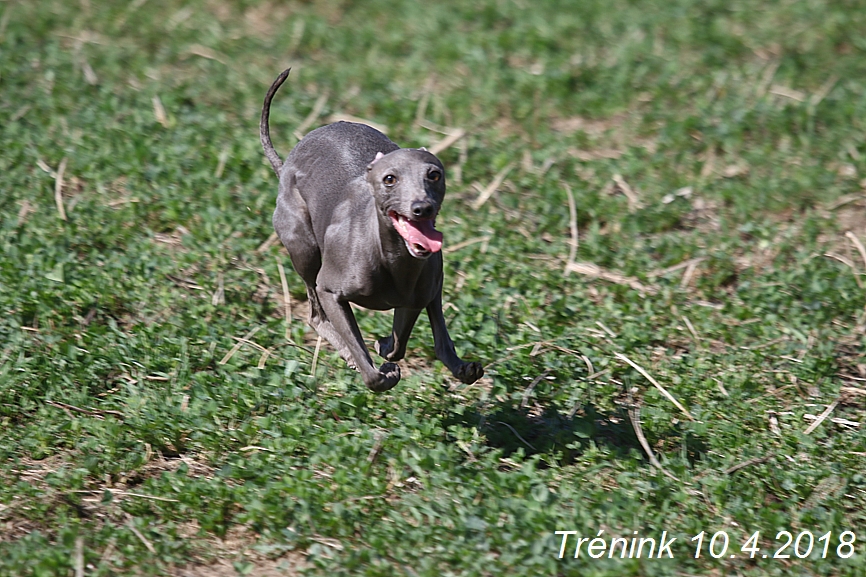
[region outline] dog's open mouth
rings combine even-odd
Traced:
[[[412,220],[391,210],[389,215],[396,230],[404,240],[408,250],[413,257],[425,259],[441,250],[443,234],[435,229],[433,219],[421,220]]]

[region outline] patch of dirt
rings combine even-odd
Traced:
[[[46,480],[49,475],[69,466],[75,460],[70,453],[62,453],[38,460],[27,457],[21,458],[16,468],[0,472],[0,482],[10,485],[20,480],[40,489],[43,493],[40,500],[51,503],[65,503],[74,507],[80,516],[105,520],[117,514],[117,505],[125,500],[156,498],[141,494],[137,487],[150,478],[156,477],[167,471],[177,470],[183,464],[187,464],[189,476],[211,477],[215,471],[209,465],[186,456],[175,459],[165,459],[157,454],[139,469],[121,475],[116,479],[107,478],[101,479],[91,478],[85,488],[74,493],[81,495],[80,501],[72,502],[69,495],[52,488]],[[51,529],[31,520],[28,513],[33,504],[16,496],[6,504],[0,504],[0,542],[11,542],[37,530],[50,535]],[[113,500],[110,506],[113,510],[108,512],[100,503],[106,491],[112,493]]]
[[[255,549],[257,535],[244,526],[235,526],[230,529],[223,539],[209,539],[206,545],[207,551],[203,551],[200,558],[182,567],[175,568],[171,574],[175,577],[237,577],[238,573],[233,564],[250,568],[247,574],[259,577],[281,577],[298,575],[301,571],[309,566],[303,553],[295,551],[286,552],[276,557],[265,555]],[[191,539],[200,532],[197,523],[191,522],[181,529],[180,534]]]
[[[297,575],[308,566],[302,555],[291,553],[275,560],[267,559],[254,560],[244,559],[241,563],[250,567],[249,575],[257,577],[291,577]],[[229,560],[219,560],[210,564],[200,565],[193,565],[183,568],[177,569],[170,574],[174,577],[236,577],[240,574]]]
[[[837,202],[845,202],[836,208],[831,210],[828,217],[836,221],[841,231],[851,231],[859,236],[866,233],[866,193],[858,193],[854,199],[847,197],[840,198]]]
[[[857,193],[844,196],[825,207],[825,216],[828,220],[835,221],[838,230],[823,234],[818,237],[818,242],[824,246],[823,252],[824,256],[837,260],[850,267],[855,274],[862,275],[866,274],[866,257],[861,253],[861,248],[866,242],[866,193]]]
[[[159,243],[166,245],[174,251],[182,252],[186,252],[182,245],[183,237],[191,233],[189,230],[182,226],[178,226],[172,233],[154,233],[153,241]]]
[[[219,0],[211,0],[207,2],[208,11],[224,24],[235,24],[242,22],[246,34],[254,36],[265,37],[273,36],[278,30],[285,27],[285,20],[294,12],[292,4],[272,2],[255,3],[249,8],[240,13],[236,4]]]
[[[192,541],[193,554],[188,564],[169,569],[167,574],[177,577],[235,577],[239,574],[234,565],[251,569],[248,574],[263,577],[294,576],[309,565],[303,552],[281,550],[275,555],[262,553],[255,548],[259,536],[244,525],[231,527],[223,539],[202,534],[197,522],[191,521],[179,528],[179,535]],[[183,464],[188,465],[190,476],[211,476],[214,471],[212,467],[190,458],[166,459],[156,456],[140,469],[115,482],[107,479],[89,484],[88,490],[76,491],[82,498],[74,505],[80,515],[89,519],[124,524],[124,515],[117,505],[123,500],[148,498],[135,490],[144,480],[178,468]],[[68,465],[71,460],[70,454],[57,454],[41,460],[22,458],[15,469],[0,475],[0,483],[12,483],[18,478],[45,491],[43,499],[55,503],[73,504],[68,495],[53,490],[45,480],[49,475]],[[53,528],[28,518],[28,511],[33,504],[17,497],[0,506],[0,543],[12,542],[36,531],[52,536]],[[103,491],[112,491],[114,498],[110,505],[101,504]]]
[[[642,147],[652,153],[657,149],[656,139],[638,135],[627,114],[618,114],[609,118],[603,119],[590,119],[577,116],[564,118],[552,118],[550,124],[551,130],[567,135],[582,132],[588,136],[593,142],[592,146],[586,149],[568,148],[568,154],[580,161],[587,162],[606,159],[616,159],[621,157],[629,147]]]
[[[552,119],[551,124],[551,128],[555,131],[570,134],[580,131],[584,132],[590,136],[600,136],[621,126],[626,120],[625,115],[616,115],[607,119],[589,119],[581,117],[557,118]]]

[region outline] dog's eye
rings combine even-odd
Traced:
[[[429,180],[435,182],[439,181],[441,177],[441,173],[438,171],[434,170],[429,172],[427,176]]]
[[[388,174],[383,179],[383,183],[387,186],[392,186],[397,183],[397,179],[394,175]]]

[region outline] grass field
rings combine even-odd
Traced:
[[[674,0],[670,2],[497,0],[257,2],[250,0],[0,0],[0,576],[213,575],[648,575],[866,575],[866,34],[866,4],[857,0],[784,2]],[[438,225],[446,240],[445,314],[459,353],[486,365],[485,379],[462,386],[434,358],[428,322],[418,322],[398,388],[374,395],[306,325],[303,284],[271,234],[277,183],[257,140],[261,100],[274,77],[289,65],[294,71],[271,109],[271,136],[284,156],[304,132],[347,114],[381,126],[402,146],[437,146],[448,171],[449,192]],[[663,559],[600,552],[585,539],[660,538],[677,538]],[[389,314],[358,312],[369,343],[390,329]]]

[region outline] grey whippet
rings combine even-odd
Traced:
[[[310,303],[310,325],[334,346],[346,363],[360,372],[368,389],[386,392],[400,381],[400,368],[393,362],[386,362],[376,369],[367,350],[349,303],[376,310],[394,309],[392,334],[377,341],[375,350],[387,361],[397,361],[404,357],[409,336],[422,309],[426,309],[432,328],[436,355],[459,381],[471,384],[484,375],[480,362],[464,362],[456,353],[443,317],[441,292],[443,283],[442,236],[433,226],[445,193],[445,173],[439,158],[424,149],[402,149],[380,132],[362,123],[338,122],[313,130],[300,141],[282,163],[270,140],[268,123],[271,100],[290,73],[288,69],[279,75],[265,95],[259,131],[265,154],[281,182],[272,224],[305,283]]]

